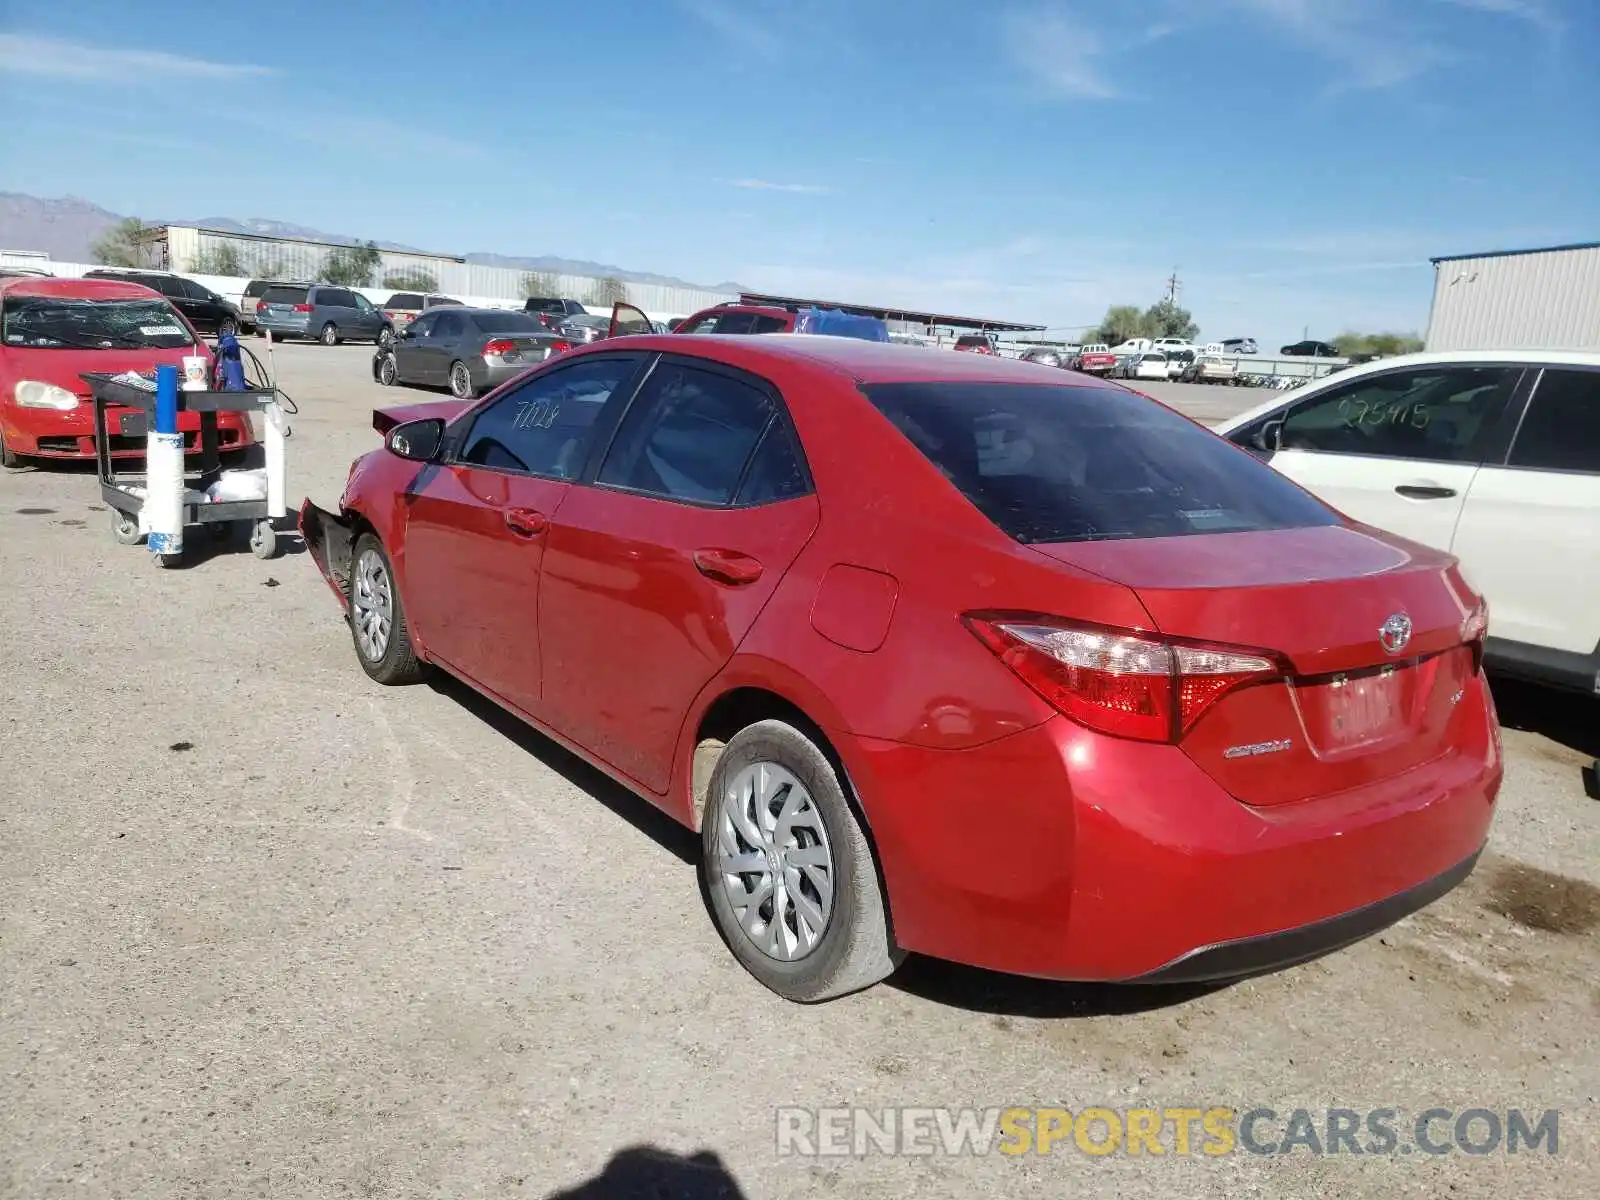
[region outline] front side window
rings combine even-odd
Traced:
[[[728,375],[665,361],[657,367],[629,410],[597,479],[599,483],[692,503],[721,505],[731,503],[750,457],[774,416],[772,401],[760,388]]]
[[[1600,371],[1572,369],[1546,368],[1543,372],[1509,454],[1508,465],[1514,467],[1581,473],[1600,473]]]
[[[1338,515],[1270,467],[1255,460],[1170,409],[1124,389],[1087,388],[1068,384],[987,384],[940,382],[866,385],[863,390],[869,400],[958,491],[1004,533],[1023,544],[1145,538],[1338,524]]]
[[[582,470],[592,445],[598,416],[614,392],[629,381],[640,361],[634,355],[592,359],[540,374],[503,395],[474,417],[456,462],[564,480],[575,478]]]
[[[92,300],[58,297],[8,296],[0,313],[0,339],[7,346],[35,349],[128,349],[188,347],[196,344],[188,329],[167,300],[157,298],[124,300]]]
[[[1293,407],[1284,419],[1278,444],[1282,449],[1456,463],[1477,462],[1520,377],[1520,368],[1439,366],[1389,372],[1355,381]]]
[[[692,324],[687,325],[680,329],[680,332],[688,334],[709,334],[716,325],[720,314],[712,313],[694,320]]]
[[[356,307],[363,312],[369,312],[374,311],[374,307],[368,299],[360,293],[352,292],[350,294]]]
[[[432,314],[426,314],[413,320],[406,328],[406,334],[409,338],[422,339],[433,335],[437,317]]]

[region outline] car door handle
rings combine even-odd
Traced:
[[[548,529],[548,518],[542,513],[529,508],[510,508],[504,511],[504,520],[507,527],[513,534],[525,538],[536,538]]]
[[[1418,500],[1451,498],[1457,495],[1456,489],[1434,485],[1418,485],[1404,484],[1395,487],[1394,491],[1398,494],[1405,497]]]
[[[716,549],[702,549],[694,552],[693,560],[700,573],[716,581],[735,586],[747,585],[758,580],[763,572],[762,564],[750,556],[731,551]]]

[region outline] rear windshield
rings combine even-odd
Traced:
[[[423,298],[420,294],[402,293],[397,293],[390,296],[381,307],[388,309],[399,309],[404,310],[408,309],[419,310],[423,309]]]
[[[57,297],[9,297],[0,310],[0,340],[8,347],[47,349],[130,349],[190,347],[196,342],[169,302],[158,298],[123,300],[93,300]]]
[[[538,298],[529,298],[525,304],[525,311],[535,311],[563,313],[567,310],[564,303],[561,299]]]
[[[302,286],[298,287],[275,285],[267,288],[262,297],[262,303],[269,304],[301,304],[306,302],[309,288]]]
[[[534,318],[522,312],[504,311],[502,312],[479,312],[472,315],[473,323],[482,331],[488,333],[538,333],[544,331],[544,326]]]
[[[251,281],[247,285],[243,295],[250,297],[260,297],[274,285],[264,281]]]
[[[1126,390],[1043,384],[897,383],[864,386],[865,395],[968,500],[1005,533],[1023,544],[1161,537],[1337,524],[1338,516],[1271,468],[1169,409]]]
[[[427,307],[452,306],[463,306],[463,302],[454,298],[443,296],[433,296],[428,298],[427,303]]]
[[[989,339],[981,335],[962,335],[957,340],[956,345],[961,346],[977,346],[989,344]]]

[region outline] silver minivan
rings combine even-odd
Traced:
[[[277,338],[313,338],[329,346],[348,340],[384,342],[392,335],[392,326],[387,317],[365,297],[351,288],[325,284],[274,284],[262,295],[257,311],[257,327]]]

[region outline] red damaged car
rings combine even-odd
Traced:
[[[80,376],[85,372],[145,372],[162,363],[181,367],[184,356],[210,356],[210,350],[168,300],[145,286],[107,279],[0,278],[0,464],[13,467],[23,459],[95,459],[93,405],[90,387]],[[224,452],[242,450],[254,443],[253,431],[244,413],[218,413],[218,445]],[[142,457],[146,443],[144,433],[124,437],[119,431],[123,408],[110,408],[107,415],[112,457]],[[186,434],[186,451],[201,452],[199,414],[180,411],[179,430]]]
[[[380,683],[413,681],[428,663],[457,676],[701,834],[703,879],[715,921],[732,952],[764,985],[797,1002],[827,999],[885,978],[909,950],[1010,972],[1067,980],[1190,981],[1232,978],[1308,959],[1370,934],[1442,895],[1469,874],[1485,841],[1502,775],[1498,725],[1481,667],[1487,612],[1450,557],[1349,521],[1257,460],[1167,407],[1121,388],[1031,364],[840,338],[620,337],[548,362],[473,404],[440,402],[375,414],[385,444],[355,462],[337,511],[302,507],[301,530],[347,616],[361,667]]]

